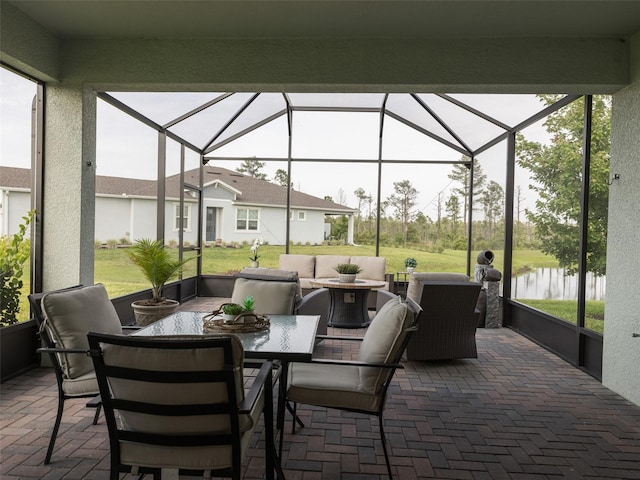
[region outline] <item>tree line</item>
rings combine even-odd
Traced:
[[[552,138],[549,143],[531,141],[518,133],[516,144],[516,162],[529,174],[528,186],[515,186],[513,228],[514,248],[536,248],[555,257],[568,274],[575,273],[578,264],[580,237],[584,103],[583,99],[573,102],[548,116],[543,125]],[[488,181],[480,163],[463,156],[448,175],[452,189],[439,192],[435,200],[435,218],[425,215],[418,205],[419,191],[409,178],[393,183],[393,193],[380,202],[380,245],[414,246],[431,251],[467,248],[469,208],[473,208],[473,249],[502,249],[504,245],[505,221],[505,194],[503,186],[494,180]],[[606,270],[606,249],[611,121],[611,98],[606,96],[595,96],[593,102],[591,147],[590,188],[588,220],[587,259],[589,270],[601,276]],[[360,187],[353,192],[357,202],[354,241],[359,244],[373,244],[376,239],[378,205],[374,196]],[[259,171],[266,165],[254,159],[248,159],[236,170],[267,181],[267,176]],[[330,218],[332,237],[339,239],[347,239],[348,218],[343,216]],[[291,187],[286,170],[278,169],[272,181],[280,185]],[[535,209],[524,209],[525,192],[536,192]],[[560,99],[560,95],[539,95],[545,105],[551,105]],[[329,195],[324,198],[343,205],[348,202],[342,189],[336,199]],[[473,198],[469,193],[473,167]]]

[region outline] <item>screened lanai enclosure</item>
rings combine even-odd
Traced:
[[[222,208],[207,206],[203,190],[217,166],[235,171],[247,160],[272,182],[292,186],[282,189],[276,202],[282,209],[279,220],[270,221],[260,204],[247,205],[246,216],[255,218],[254,228],[247,221],[245,243],[257,235],[287,253],[315,253],[319,243],[299,241],[298,228],[308,228],[311,217],[294,197],[298,191],[353,209],[345,236],[339,237],[335,231],[344,213],[324,218],[330,226],[324,239],[375,247],[375,254],[390,257],[390,248],[402,246],[414,249],[422,270],[439,271],[439,266],[430,264],[431,255],[446,250],[463,251],[456,269],[473,276],[476,253],[487,248],[502,253],[494,266],[504,274],[501,290],[510,325],[543,340],[549,347],[600,376],[602,320],[590,321],[603,311],[603,269],[592,269],[587,261],[600,244],[588,241],[587,231],[603,233],[591,219],[601,215],[608,177],[608,151],[603,152],[605,171],[598,167],[595,194],[590,189],[590,143],[593,99],[576,96],[402,94],[215,93],[138,93],[110,92],[98,97],[158,132],[157,178],[167,178],[204,166],[198,182],[184,183],[179,205],[170,225],[165,224],[167,192],[158,181],[157,237],[162,238],[177,230],[177,244],[184,247],[185,230],[197,233],[195,242],[187,242],[186,255],[225,235]],[[565,127],[566,141],[565,181],[573,191],[568,197],[583,209],[561,220],[570,233],[559,240],[573,245],[575,258],[562,258],[569,267],[536,268],[526,264],[527,250],[541,247],[527,214],[547,215],[547,220],[538,222],[542,229],[552,221],[553,212],[537,212],[537,202],[550,202],[553,196],[568,198],[544,183],[517,158],[532,154],[520,145],[536,144],[545,149],[552,141],[544,122],[552,124],[559,118],[578,115],[572,125]],[[226,272],[206,267],[199,260],[196,275]],[[187,199],[200,199],[197,216],[184,205]],[[562,302],[564,318],[559,320],[549,302]],[[588,199],[596,197],[600,210],[590,216]],[[242,222],[237,211],[232,219],[235,232]],[[150,171],[154,171],[153,158],[149,157]],[[282,233],[273,233],[278,224]],[[590,346],[581,352],[578,345]]]
[[[407,254],[418,259],[417,271],[453,270],[473,276],[477,253],[488,249],[496,252],[494,265],[501,273],[502,316],[504,323],[536,339],[567,360],[600,378],[602,366],[602,320],[605,262],[589,234],[601,235],[596,220],[605,205],[609,179],[607,139],[590,140],[595,104],[608,111],[608,98],[570,95],[370,94],[243,92],[98,92],[96,173],[95,282],[105,282],[120,314],[138,294],[136,281],[113,277],[108,265],[125,245],[144,236],[162,239],[183,257],[198,257],[166,292],[180,300],[210,293],[209,282],[247,266],[249,247],[257,237],[277,260],[277,253],[337,253],[346,249],[387,258],[387,270],[399,280]],[[547,157],[552,164],[562,143],[564,177],[549,178],[528,159]],[[33,282],[38,283],[38,238],[35,232]],[[597,140],[598,169],[591,169],[591,144]],[[559,216],[553,208],[572,205]],[[264,260],[260,266],[278,267]],[[554,240],[564,245],[554,251]]]

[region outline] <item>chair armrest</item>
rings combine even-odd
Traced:
[[[37,349],[37,353],[82,353],[90,356],[90,350],[86,349],[69,349],[53,347],[43,347]]]
[[[376,313],[389,301],[398,297],[399,296],[390,291],[382,290],[377,291],[376,306]]]
[[[317,335],[316,337],[317,339],[328,340],[336,340],[355,341],[362,341],[364,337],[346,336],[337,336],[321,335]]]
[[[393,291],[394,281],[394,274],[392,273],[385,273],[384,278],[385,276],[385,282],[387,282],[389,291]]]
[[[262,365],[249,390],[245,396],[244,400],[240,403],[239,408],[240,413],[246,414],[251,412],[259,398],[263,389],[267,384],[271,389],[272,381],[272,371],[273,365],[271,361],[265,361]]]
[[[315,364],[340,365],[360,366],[364,367],[387,368],[398,368],[402,369],[405,367],[401,364],[393,364],[381,362],[371,362],[351,361],[345,360],[323,359],[312,359],[310,363]]]

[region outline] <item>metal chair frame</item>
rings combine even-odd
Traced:
[[[265,398],[263,412],[265,427],[265,449],[266,479],[274,479],[273,471],[277,471],[279,478],[284,478],[275,450],[273,439],[273,401],[271,393],[272,377],[272,363],[264,361],[242,403],[237,403],[236,381],[231,339],[227,336],[214,336],[197,339],[178,339],[131,337],[90,333],[88,338],[97,378],[103,401],[105,418],[108,427],[111,455],[111,480],[119,479],[119,473],[152,474],[154,479],[160,480],[162,468],[156,467],[123,465],[120,458],[120,441],[171,447],[222,445],[232,445],[232,467],[209,471],[179,468],[179,475],[202,475],[210,473],[237,480],[241,478],[241,435],[238,416],[251,412],[263,391]],[[142,349],[146,348],[161,349],[222,349],[225,368],[203,371],[163,371],[106,365],[102,353],[101,345],[110,344]],[[110,378],[177,384],[220,383],[228,393],[228,402],[222,403],[165,405],[148,401],[138,402],[113,397],[109,382]],[[139,412],[159,416],[177,417],[198,414],[229,415],[230,433],[164,434],[127,430],[116,421],[115,411],[124,412]]]

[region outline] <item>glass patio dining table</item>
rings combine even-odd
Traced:
[[[268,329],[256,332],[246,333],[232,333],[238,337],[243,346],[246,359],[267,360],[280,360],[281,366],[276,427],[280,432],[280,453],[282,448],[285,409],[286,383],[289,362],[311,362],[320,315],[269,315],[270,325]],[[204,317],[211,312],[180,311],[136,331],[133,335],[152,336],[177,335],[211,335],[204,327]]]

